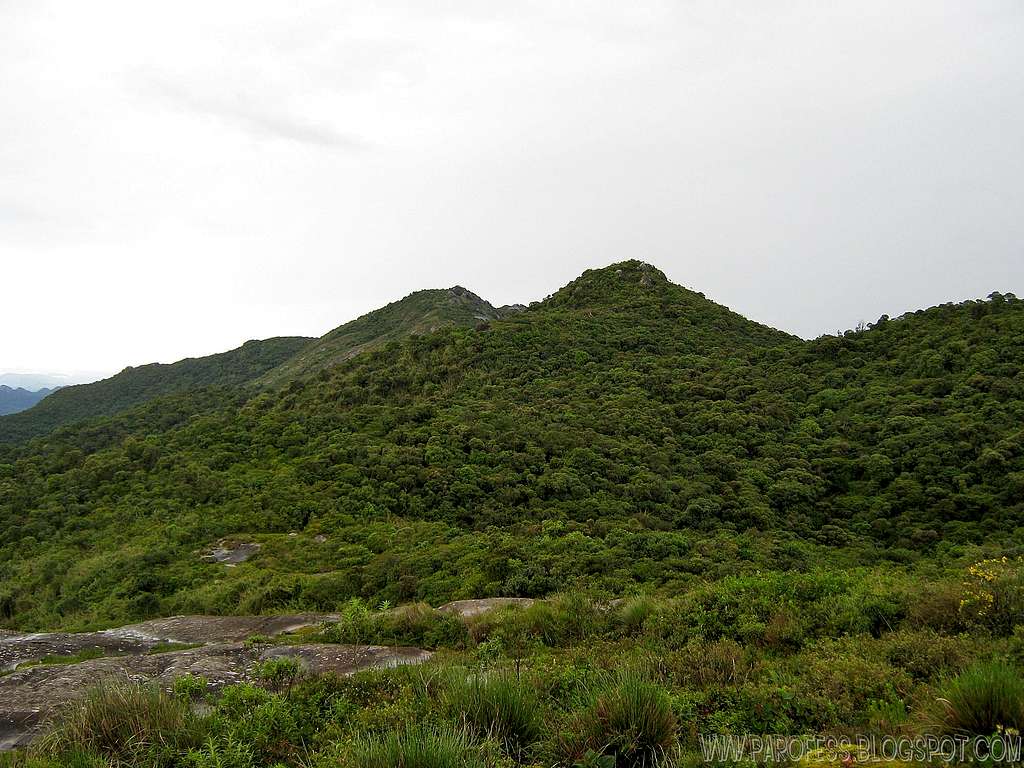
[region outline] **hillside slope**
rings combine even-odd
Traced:
[[[293,355],[311,340],[300,337],[282,337],[259,341],[251,341],[231,351],[199,358],[190,358],[171,364],[152,364],[126,369],[112,377],[92,383],[61,388],[28,410],[0,419],[0,444],[16,442],[43,435],[61,426],[102,416],[109,416],[164,395],[209,386],[236,386],[249,382]]]
[[[246,402],[221,400],[199,418],[173,419],[164,412],[188,412],[181,399],[120,420],[116,439],[92,450],[90,433],[68,429],[44,443],[0,453],[0,624],[23,627],[118,621],[168,613],[334,609],[350,597],[435,601],[483,595],[535,596],[580,585],[619,594],[641,586],[671,592],[708,578],[763,569],[804,569],[816,562],[869,564],[885,560],[906,563],[941,550],[947,555],[1020,541],[1024,515],[1024,302],[1000,297],[915,312],[856,333],[806,342],[755,323],[669,281],[649,264],[627,262],[591,271],[527,311],[474,328],[450,327],[384,344],[280,391],[266,391]],[[200,552],[224,538],[263,544],[251,560],[231,570],[201,561]]]
[[[0,385],[0,416],[16,413],[28,409],[50,394],[54,390],[46,388],[32,391],[20,387],[14,388],[4,385]]]
[[[338,327],[305,347],[295,355],[261,377],[259,383],[274,387],[305,377],[349,359],[359,353],[405,336],[429,333],[448,326],[469,327],[513,313],[517,308],[497,308],[460,285],[447,289],[431,289],[419,291]]]

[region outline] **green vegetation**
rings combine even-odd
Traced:
[[[40,750],[44,753],[63,754],[71,750],[90,753],[115,763],[141,761],[187,749],[196,743],[197,724],[186,703],[152,687],[124,683],[103,685],[91,691],[80,700],[69,704],[58,724],[40,739]]]
[[[306,679],[292,664],[265,661],[255,685],[236,685],[209,696],[210,712],[180,726],[181,738],[130,756],[139,766],[558,765],[608,768],[692,760],[701,734],[964,731],[984,736],[1020,725],[1020,668],[1024,649],[1024,304],[1010,295],[941,306],[808,342],[756,324],[667,280],[648,264],[627,262],[594,270],[527,310],[485,321],[418,324],[438,297],[420,294],[360,320],[314,357],[269,374],[276,391],[214,385],[161,397],[136,408],[0,450],[0,626],[25,630],[109,626],[159,615],[331,610],[342,618],[313,634],[321,642],[403,644],[438,650],[429,664],[338,679]],[[494,596],[548,598],[526,609],[506,609],[463,621],[429,608],[447,600]],[[251,559],[232,568],[202,561],[201,553],[221,539],[262,545]],[[72,760],[111,759],[96,746],[67,740],[16,760]],[[173,699],[181,703],[206,695],[190,682]]]
[[[622,596],[642,589],[671,595],[709,579],[825,563],[836,569],[888,563],[910,568],[957,567],[994,555],[1018,556],[1024,500],[1024,303],[1008,297],[938,307],[840,336],[804,342],[756,324],[667,281],[651,267],[631,262],[586,274],[539,305],[479,329],[450,328],[389,343],[274,393],[249,396],[230,388],[197,390],[153,401],[131,412],[0,451],[0,625],[25,629],[106,625],[158,615],[342,608],[352,596],[401,603],[496,595],[539,596],[579,586]],[[233,569],[201,562],[195,553],[224,536],[263,544],[255,558]]]
[[[938,702],[940,710],[940,723],[946,729],[955,733],[987,735],[1009,727],[1018,731],[1024,728],[1024,678],[1016,668],[1001,662],[989,662],[973,666],[949,682]]]
[[[115,376],[94,383],[65,387],[57,390],[29,410],[0,418],[0,443],[13,443],[44,435],[61,426],[105,416],[110,416],[165,395],[212,386],[240,386],[251,381],[301,350],[311,340],[298,337],[281,337],[260,341],[250,341],[231,351],[200,358],[190,358],[171,364],[153,364],[127,368]]]
[[[1018,664],[1024,653],[1020,635],[998,636],[965,613],[952,629],[919,605],[917,590],[953,587],[910,577],[900,580],[797,573],[724,580],[671,599],[645,598],[646,618],[636,625],[636,603],[609,603],[580,593],[557,596],[538,609],[505,608],[464,620],[464,630],[457,646],[445,646],[426,664],[365,672],[346,678],[309,676],[290,665],[264,665],[258,685],[244,683],[211,692],[203,679],[180,677],[169,695],[147,688],[104,688],[66,714],[29,752],[0,765],[48,768],[73,764],[66,755],[78,752],[83,765],[182,768],[225,765],[245,768],[422,765],[539,766],[670,766],[700,763],[700,735],[723,733],[836,734],[863,733],[881,735],[954,732],[989,738],[1019,727],[1024,691]],[[695,606],[732,605],[738,589],[753,597],[750,610],[713,625]],[[889,604],[887,624],[874,631],[879,603]],[[381,627],[384,611],[367,610],[371,625]],[[201,714],[189,714],[188,702],[205,704]],[[434,613],[439,625],[451,617]]]
[[[449,289],[429,289],[416,292],[343,325],[305,346],[294,355],[262,376],[259,382],[269,386],[285,385],[346,361],[360,353],[409,336],[427,334],[446,327],[475,327],[482,323],[515,313],[520,308],[514,307],[497,308],[461,286],[456,286]]]

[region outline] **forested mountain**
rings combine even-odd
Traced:
[[[0,444],[20,442],[49,433],[56,428],[99,417],[119,414],[134,406],[164,395],[209,387],[235,388],[245,385],[276,388],[342,362],[359,353],[405,336],[432,332],[447,326],[469,327],[521,311],[524,307],[512,306],[497,308],[466,289],[456,285],[452,288],[419,291],[339,327],[318,339],[285,337],[249,342],[237,349],[207,357],[186,359],[170,365],[154,364],[127,369],[112,377],[91,384],[66,387],[59,397],[15,418],[0,419]],[[0,414],[26,410],[37,400],[22,407]]]
[[[30,408],[52,392],[52,389],[44,388],[32,391],[21,387],[13,388],[6,385],[0,385],[0,415],[13,414]]]
[[[202,390],[157,400],[112,420],[63,431],[25,446],[0,449],[0,623],[23,628],[121,620],[157,614],[335,607],[350,596],[399,601],[490,595],[534,596],[579,585],[619,594],[639,587],[672,591],[706,578],[766,568],[807,568],[812,562],[903,563],[963,545],[1020,541],[1024,512],[1024,303],[1003,295],[915,312],[857,331],[807,342],[753,322],[675,284],[650,265],[633,261],[586,273],[544,301],[508,317],[412,335],[366,350],[283,389],[243,397],[237,390]],[[221,539],[262,543],[255,558],[233,570],[200,561],[201,551]]]
[[[459,285],[448,289],[432,289],[419,291],[358,318],[335,329],[302,349],[296,354],[261,377],[261,383],[271,386],[280,385],[309,375],[342,362],[361,352],[405,336],[432,332],[447,326],[472,327],[483,321],[495,319],[519,311],[520,307],[496,307]]]
[[[89,384],[64,387],[31,409],[0,419],[0,443],[19,441],[46,434],[57,427],[101,416],[109,416],[161,396],[208,386],[238,386],[253,380],[295,353],[311,340],[300,337],[282,337],[259,341],[250,341],[231,351],[199,358],[190,358],[171,364],[153,364],[127,368],[115,376]]]

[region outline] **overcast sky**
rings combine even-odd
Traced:
[[[0,370],[106,370],[221,351],[254,337],[317,334],[419,288],[462,284],[498,304],[541,299],[585,270],[631,257],[653,262],[674,279],[756,320],[808,337],[940,302],[1024,289],[1024,4],[1021,0],[736,2],[399,0],[395,2],[0,0]]]

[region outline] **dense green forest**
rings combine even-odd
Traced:
[[[990,551],[1012,555],[1020,550],[1024,492],[1024,304],[1009,295],[934,308],[880,321],[862,330],[807,342],[757,324],[666,280],[659,271],[638,261],[588,272],[544,301],[503,319],[399,338],[276,390],[250,394],[228,386],[180,393],[112,418],[94,420],[0,452],[0,625],[27,629],[104,624],[162,614],[338,607],[351,597],[397,602],[497,595],[536,596],[579,586],[619,595],[640,589],[670,594],[709,579],[770,569],[806,569],[827,559],[837,567],[969,560]],[[233,570],[200,561],[199,552],[221,539],[262,543],[255,558]]]
[[[515,768],[523,766],[610,768],[711,764],[700,739],[708,734],[958,735],[990,742],[1024,728],[1024,306],[1011,295],[934,307],[809,342],[757,324],[665,279],[650,266],[633,260],[590,272],[529,309],[483,313],[471,293],[454,296],[473,317],[449,313],[450,292],[424,292],[353,322],[280,362],[262,388],[215,376],[125,410],[65,426],[29,441],[0,447],[0,629],[101,628],[156,615],[329,610],[340,618],[278,639],[249,638],[251,681],[211,692],[201,678],[180,676],[170,690],[124,683],[95,690],[52,722],[29,752],[0,757],[10,768],[329,768]],[[296,643],[412,645],[437,651],[424,666],[366,672],[345,678],[306,675],[292,657],[267,655],[264,649]],[[451,599],[492,596],[544,598],[535,604],[462,619],[429,607]],[[211,546],[260,543],[252,558],[231,568],[202,559]],[[801,766],[848,766],[841,752],[807,754]]]
[[[277,386],[307,376],[342,362],[361,352],[410,335],[429,333],[448,326],[473,327],[481,322],[509,315],[517,311],[519,307],[505,307],[497,308],[461,286],[456,286],[449,289],[431,289],[419,291],[338,327],[305,347],[260,378],[261,385]]]
[[[113,415],[162,396],[214,385],[239,386],[251,381],[295,354],[311,340],[299,337],[281,337],[260,341],[250,341],[235,350],[200,358],[190,358],[171,364],[153,364],[127,368],[116,375],[94,383],[63,387],[28,410],[0,418],[0,444],[17,442],[45,434],[61,426],[97,417]]]

